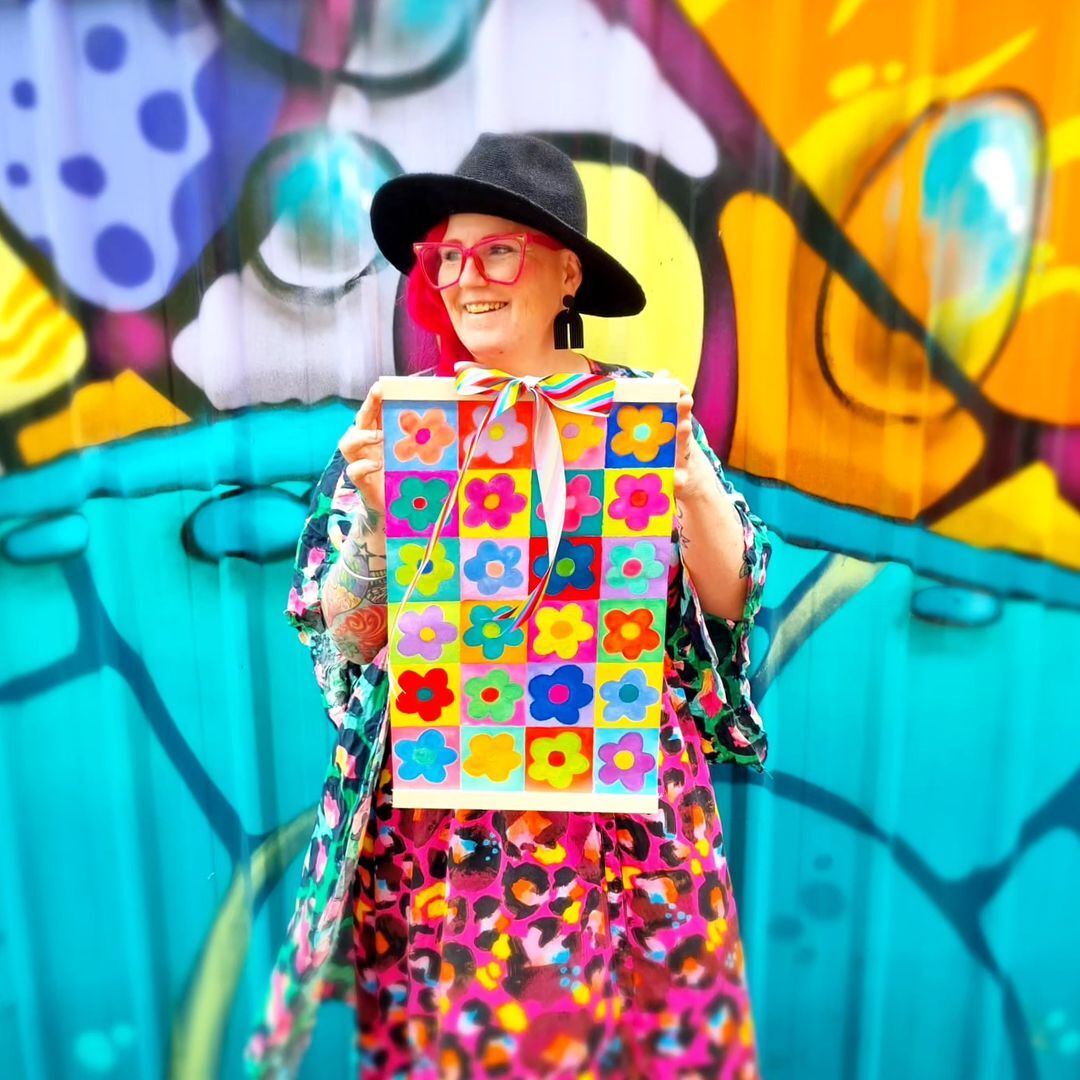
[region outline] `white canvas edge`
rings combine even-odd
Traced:
[[[391,804],[397,808],[448,809],[566,811],[608,813],[612,812],[642,814],[655,813],[659,808],[659,794],[647,795],[630,795],[595,793],[568,793],[525,791],[515,792],[456,790],[395,789],[391,793]]]
[[[379,381],[384,401],[453,401],[459,399],[453,378],[434,376],[382,376]],[[638,378],[613,377],[615,386],[614,395],[615,401],[621,403],[652,403],[656,402],[677,403],[681,393],[681,386],[673,380],[658,377]],[[461,395],[459,400],[492,400],[494,394],[482,395]]]

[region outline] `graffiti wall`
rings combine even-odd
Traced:
[[[537,132],[573,155],[588,191],[591,235],[635,270],[650,300],[637,319],[585,322],[590,355],[671,370],[694,386],[698,413],[737,486],[773,530],[774,558],[753,640],[755,699],[772,737],[768,776],[717,770],[766,1078],[1047,1078],[1080,1076],[1077,892],[1080,887],[1080,81],[1075,77],[1080,7],[1053,1],[671,0],[28,0],[0,4],[0,858],[0,1057],[18,1077],[234,1077],[287,919],[332,737],[305,652],[281,615],[309,492],[374,377],[417,366],[427,345],[406,324],[397,279],[373,246],[365,208],[380,182],[405,170],[451,170],[481,130]],[[326,1007],[302,1076],[349,1077],[350,1016]]]

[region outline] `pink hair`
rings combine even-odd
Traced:
[[[430,286],[417,263],[408,274],[405,289],[406,306],[408,314],[415,324],[435,335],[438,342],[437,374],[441,376],[453,376],[455,362],[462,360],[472,360],[473,358],[458,337],[442,299],[437,291]],[[423,239],[427,241],[439,241],[445,236],[447,224],[446,219],[429,230]]]

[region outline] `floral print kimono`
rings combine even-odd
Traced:
[[[329,636],[320,608],[320,582],[337,556],[359,498],[336,451],[313,492],[285,613],[310,651],[336,738],[287,936],[275,966],[267,1006],[245,1052],[250,1076],[293,1076],[308,1044],[320,1002],[336,998],[356,1008],[353,1060],[360,1080],[520,1077],[581,1078],[739,1078],[759,1075],[739,928],[708,763],[722,760],[762,770],[767,740],[750,694],[748,637],[760,603],[771,549],[766,528],[731,485],[695,421],[695,434],[742,518],[748,591],[741,621],[705,615],[675,546],[670,567],[658,811],[648,815],[526,811],[395,809],[391,802],[385,650],[371,663],[360,667],[342,658]],[[649,373],[591,361],[594,370],[625,378]]]

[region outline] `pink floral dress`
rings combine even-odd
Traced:
[[[300,543],[286,614],[310,650],[329,716],[338,732],[288,934],[277,960],[266,1010],[245,1051],[250,1076],[293,1075],[308,1044],[320,1002],[335,998],[355,1005],[354,1061],[361,1080],[472,1078],[756,1078],[756,1050],[738,921],[708,763],[718,760],[762,769],[767,740],[750,695],[748,637],[761,600],[771,548],[766,528],[732,486],[696,423],[695,433],[742,517],[747,595],[741,621],[705,615],[676,551],[670,568],[658,812],[646,815],[513,811],[395,809],[387,756],[387,687],[382,658],[360,668],[344,659],[332,643],[319,607],[319,586],[348,529],[359,498],[336,452],[316,487]],[[648,373],[594,362],[594,369],[626,378]]]

